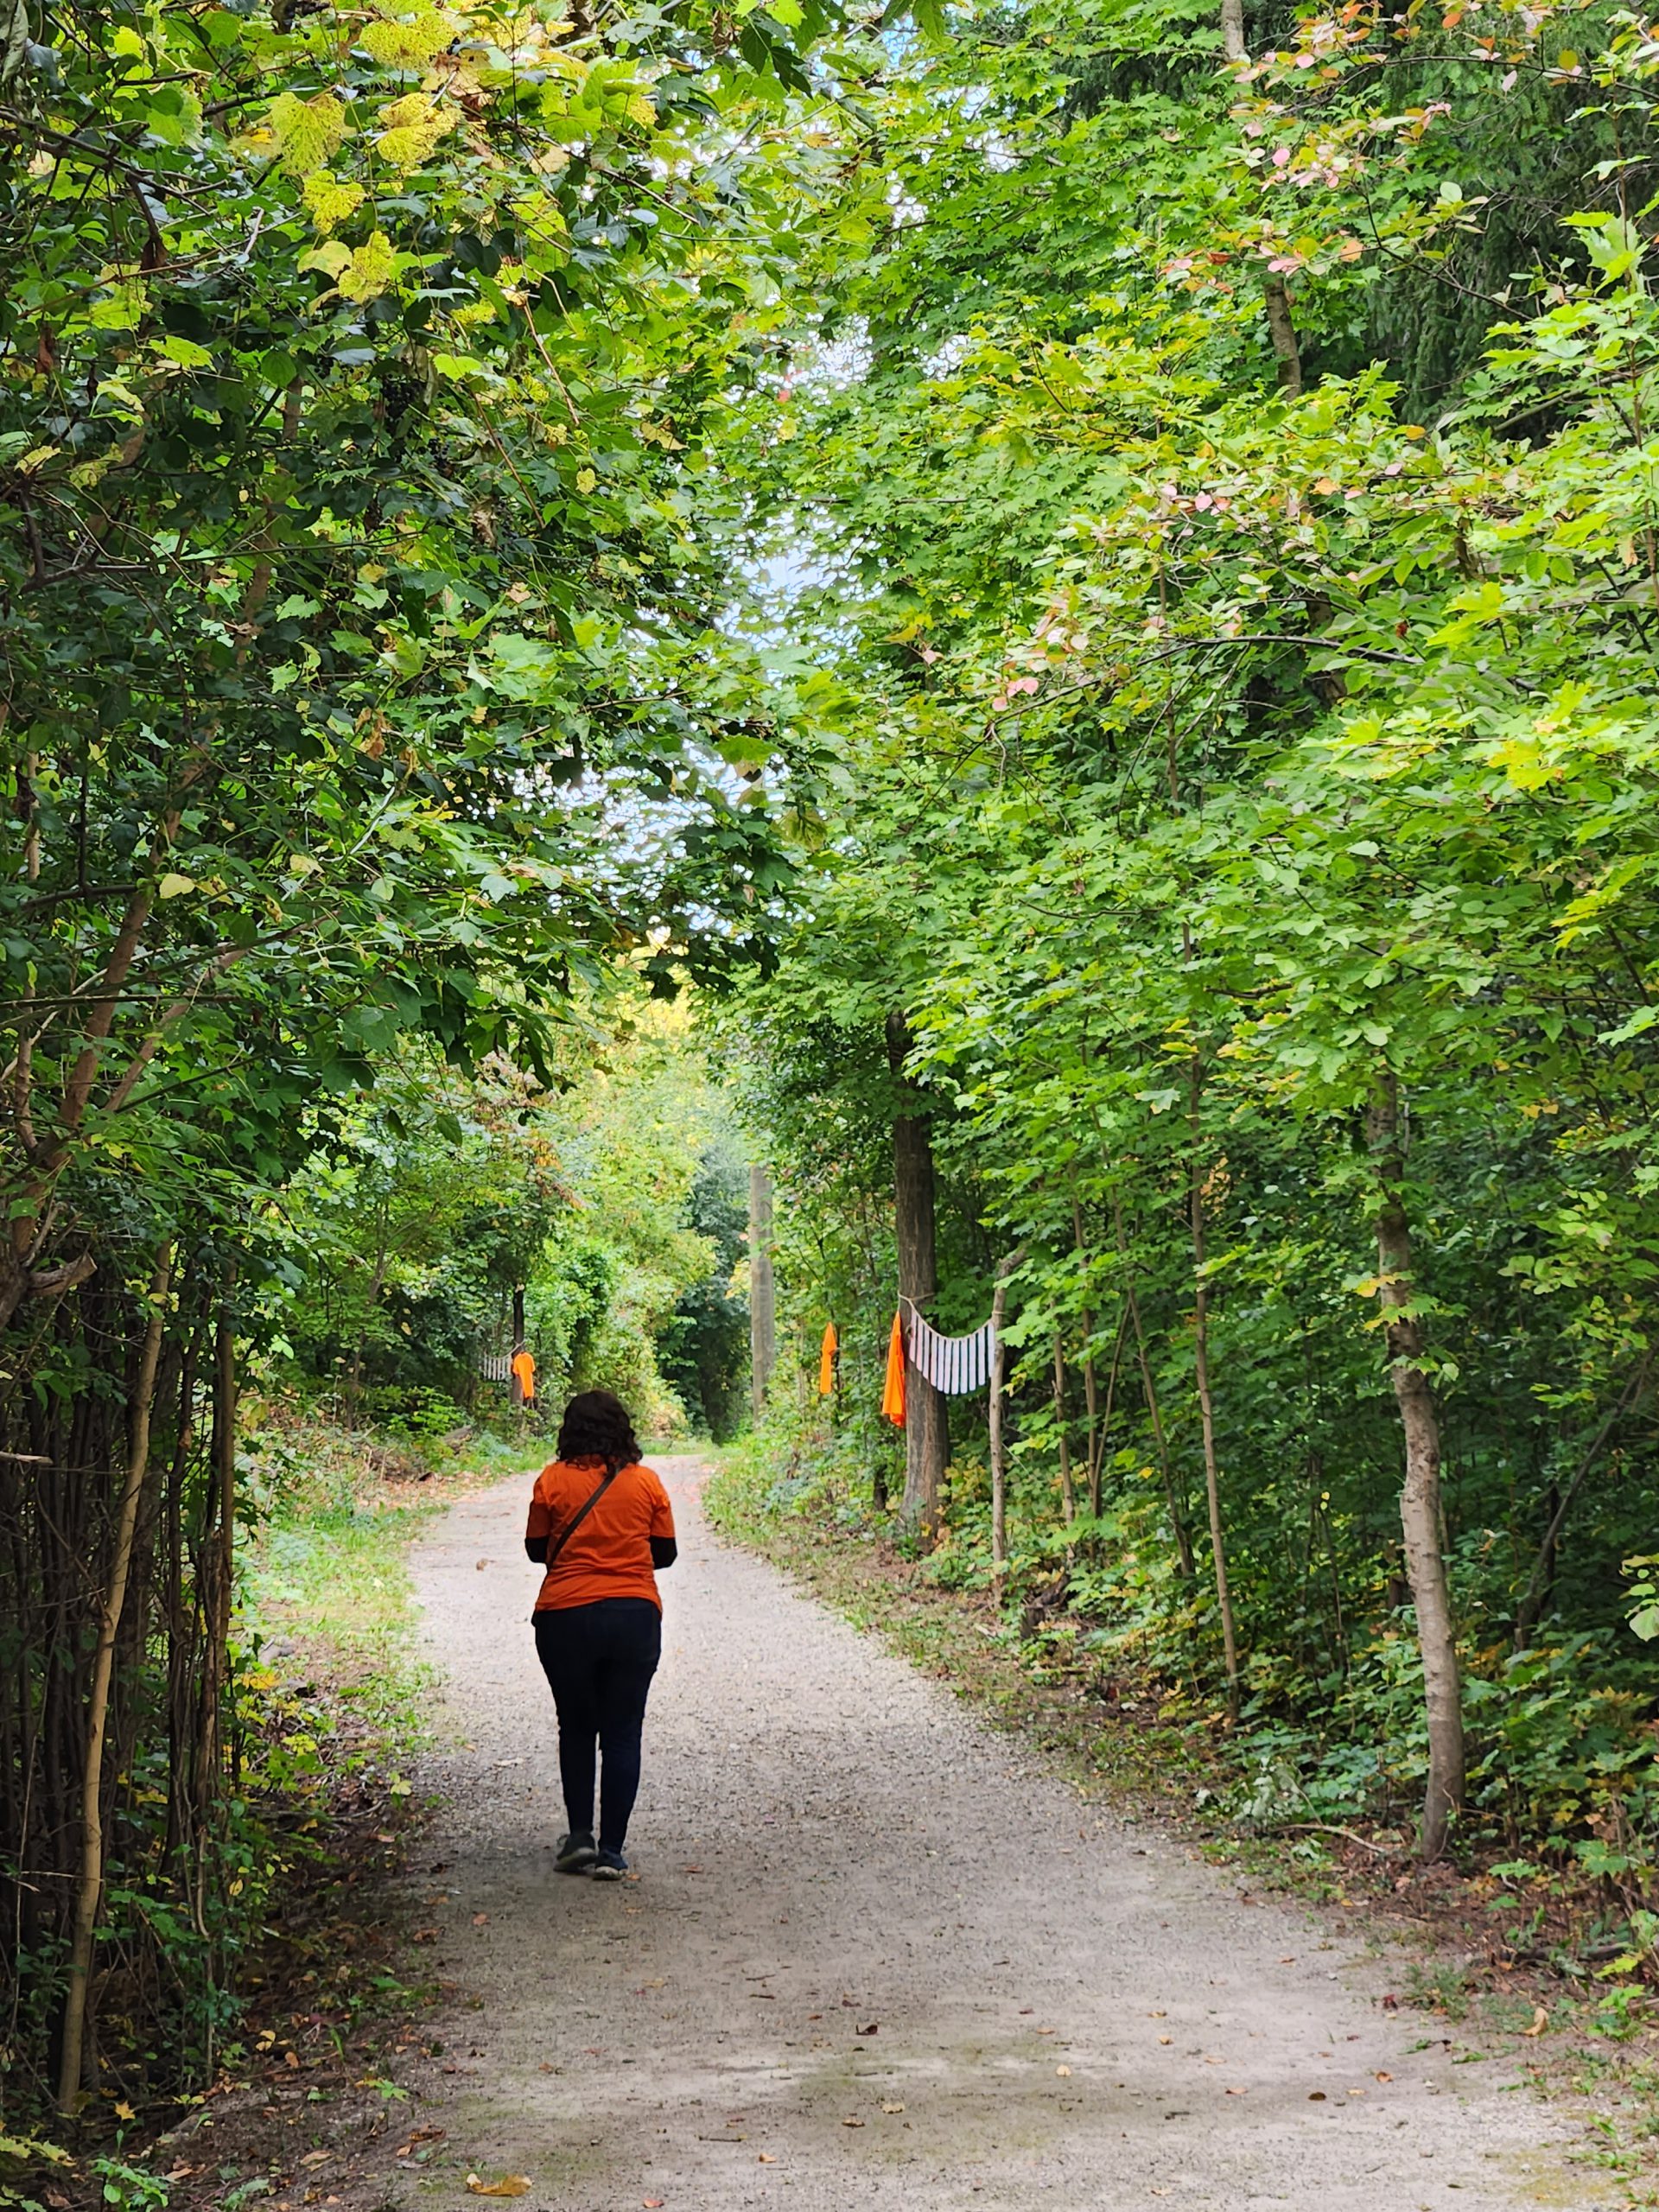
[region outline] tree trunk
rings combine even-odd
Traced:
[[[994,1602],[1001,1604],[1007,1561],[1006,1456],[1003,1414],[1007,1352],[1001,1337],[1006,1306],[1007,1279],[1023,1255],[1018,1251],[1003,1261],[997,1271],[992,1308],[993,1351],[988,1416],[991,1499],[992,1585]]]
[[[1580,1489],[1627,1409],[1637,1400],[1646,1382],[1655,1354],[1649,1348],[1619,1398],[1585,1452],[1564,1493],[1553,1496],[1550,1516],[1528,1585],[1518,1606],[1514,1633],[1514,1648],[1517,1653],[1526,1651],[1553,1583],[1559,1541]]]
[[[104,1883],[105,1850],[102,1811],[105,1751],[116,1643],[120,1630],[149,1458],[152,1408],[164,1325],[164,1306],[171,1270],[171,1247],[162,1248],[149,1291],[150,1305],[133,1398],[128,1465],[118,1506],[110,1580],[100,1616],[88,1706],[81,1793],[81,1857],[60,2055],[57,2104],[61,2113],[73,2112],[80,2094],[83,2055],[90,2019],[90,1995],[97,1921]]]
[[[1087,1432],[1086,1477],[1091,1514],[1097,1518],[1100,1511],[1101,1466],[1103,1440],[1100,1428],[1097,1382],[1093,1348],[1095,1315],[1086,1305],[1080,1314],[1086,1348],[1083,1364]],[[1086,1250],[1080,1205],[1077,1197],[1075,1167],[1071,1174],[1071,1207],[1074,1243],[1081,1268],[1086,1267]]]
[[[1076,1499],[1066,1426],[1065,1368],[1062,1341],[1057,1332],[1052,1340],[1052,1397],[1054,1408],[1063,1517],[1068,1526],[1076,1519]]]
[[[1209,1520],[1216,1590],[1222,1626],[1230,1714],[1236,1720],[1240,1703],[1237,1643],[1228,1580],[1208,1355],[1208,1283],[1205,1269],[1205,1236],[1202,1167],[1198,1141],[1202,1070],[1196,1057],[1191,1064],[1191,1150],[1189,1190],[1195,1287],[1194,1316],[1195,1377],[1200,1409]]]
[[[1288,398],[1300,396],[1304,387],[1300,347],[1283,273],[1270,272],[1264,283],[1264,304],[1270,342],[1277,360],[1281,389]],[[1250,59],[1244,35],[1243,0],[1220,0],[1220,24],[1225,60],[1231,65],[1246,64]]]
[[[751,1402],[753,1417],[758,1424],[764,1414],[776,1352],[772,1194],[770,1170],[765,1164],[753,1164],[749,1170],[749,1216]]]
[[[525,1346],[524,1288],[517,1285],[512,1292],[510,1334],[511,1348],[509,1357],[509,1402],[514,1408],[522,1407],[525,1402],[524,1384],[511,1362]],[[354,1364],[353,1379],[353,1400],[355,1396],[356,1369]]]
[[[1091,1452],[1089,1477],[1090,1509],[1092,1516],[1098,1521],[1103,1509],[1103,1467],[1109,1444],[1112,1421],[1124,1341],[1128,1330],[1129,1319],[1127,1302],[1120,1314],[1108,1379],[1104,1405],[1101,1418],[1098,1442]]]
[[[1284,275],[1272,272],[1265,280],[1264,298],[1269,338],[1277,360],[1281,388],[1286,397],[1300,397],[1304,387],[1301,358]]]
[[[929,1121],[925,1116],[900,1113],[893,1120],[895,1226],[899,1294],[908,1341],[910,1322],[917,1312],[925,1315],[937,1292],[935,1185]],[[944,1475],[950,1454],[946,1398],[909,1361],[906,1372],[906,1482],[899,1517],[903,1527],[928,1548],[937,1541]],[[895,1013],[887,1019],[887,1041],[892,1072],[901,1080],[912,1039],[903,1015]]]
[[[1429,1767],[1419,1845],[1420,1857],[1431,1862],[1444,1853],[1451,1816],[1464,1801],[1465,1769],[1459,1673],[1446,1563],[1441,1542],[1440,1440],[1436,1408],[1423,1364],[1423,1339],[1414,1302],[1409,1225],[1403,1195],[1404,1165],[1397,1078],[1386,1070],[1377,1077],[1370,1109],[1368,1135],[1380,1200],[1377,1219],[1378,1287],[1393,1388],[1404,1433],[1405,1467],[1401,1507],[1404,1548],[1422,1663],[1429,1738]]]
[[[1182,1503],[1177,1492],[1133,1275],[1128,1265],[1128,1254],[1121,1201],[1114,1195],[1113,1205],[1116,1241],[1123,1266],[1126,1303],[1135,1337],[1143,1395],[1160,1465],[1182,1578],[1190,1581],[1195,1577],[1196,1567]]]

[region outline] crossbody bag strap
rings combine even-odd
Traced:
[[[610,1470],[598,1486],[556,1537],[550,1541],[544,1558],[544,1567],[550,1571],[567,1543],[623,1469],[617,1467]]]

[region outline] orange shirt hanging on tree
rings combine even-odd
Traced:
[[[881,1410],[883,1415],[899,1427],[906,1427],[906,1354],[901,1317],[895,1313],[889,1345]]]
[[[518,1382],[523,1403],[528,1405],[534,1402],[536,1367],[533,1357],[526,1349],[521,1348],[512,1357],[511,1371]]]

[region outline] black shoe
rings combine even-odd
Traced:
[[[592,1830],[575,1830],[562,1838],[557,1847],[555,1864],[556,1872],[573,1874],[585,1872],[593,1867],[598,1855]]]
[[[596,1861],[591,1869],[594,1881],[620,1881],[628,1873],[628,1862],[621,1851],[601,1846],[596,1854]]]

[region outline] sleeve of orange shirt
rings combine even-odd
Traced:
[[[553,1522],[551,1509],[544,1495],[543,1478],[545,1469],[543,1476],[538,1476],[533,1491],[529,1510],[525,1535],[527,1545],[539,1541],[544,1543],[552,1532]]]
[[[647,1470],[651,1476],[652,1490],[649,1535],[653,1539],[675,1540],[676,1533],[671,1502],[659,1478],[653,1470]]]

